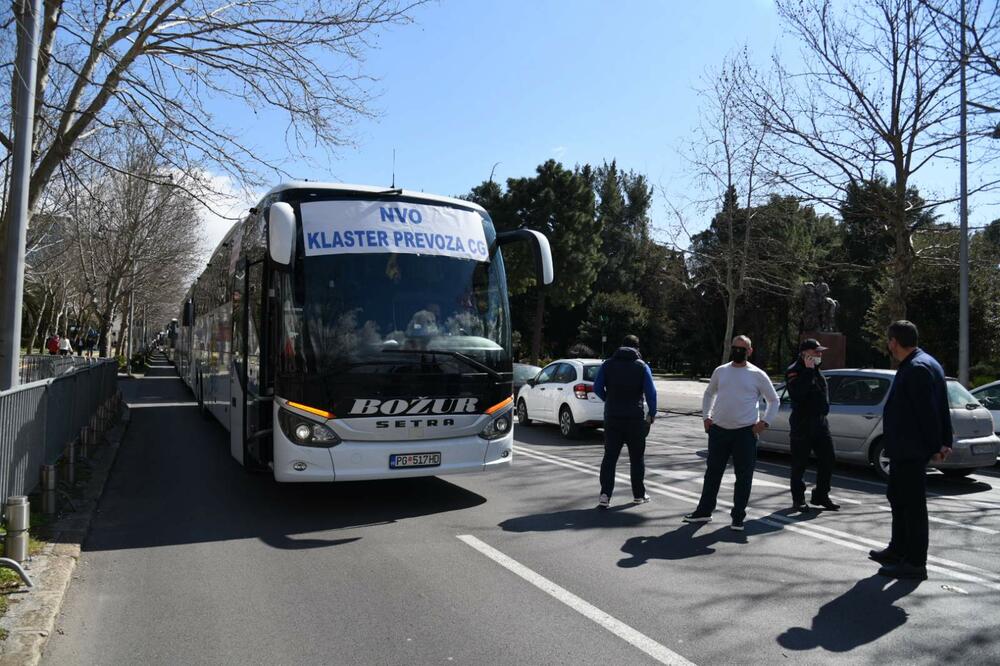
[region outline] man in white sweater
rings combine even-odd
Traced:
[[[757,437],[769,424],[778,412],[779,398],[767,374],[747,360],[752,353],[751,339],[741,335],[733,339],[731,349],[731,362],[715,368],[703,398],[704,427],[709,436],[707,466],[700,501],[695,511],[684,516],[684,522],[695,523],[711,521],[721,483],[728,461],[732,457],[736,480],[731,518],[731,529],[742,532],[755,468]],[[766,403],[765,415],[759,416],[759,404],[762,397]]]

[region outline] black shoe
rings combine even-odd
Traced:
[[[869,559],[870,559],[884,565],[894,565],[902,562],[902,557],[896,552],[888,548],[881,550],[871,550],[869,553]]]
[[[810,501],[812,505],[820,506],[828,510],[835,511],[839,510],[841,507],[837,504],[832,501],[829,497],[820,499],[812,498]]]
[[[805,513],[811,510],[809,506],[803,498],[802,500],[793,500],[792,510],[798,512]]]
[[[711,522],[712,518],[711,514],[701,514],[697,512],[693,512],[685,515],[682,519],[683,522],[688,523],[704,523]]]
[[[894,564],[887,564],[879,569],[878,574],[886,577],[898,579],[927,580],[927,573],[926,566],[919,566],[910,564],[904,561]]]
[[[731,530],[740,532],[744,531],[744,519],[739,519],[733,518],[730,527]]]

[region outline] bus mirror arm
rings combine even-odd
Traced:
[[[285,268],[291,266],[295,244],[296,228],[295,213],[291,205],[285,202],[275,202],[267,209],[268,235],[268,245],[270,257],[275,264]]]
[[[519,229],[511,231],[497,233],[497,246],[502,246],[517,242],[530,242],[534,248],[536,275],[540,278],[543,285],[551,285],[554,279],[554,269],[550,246],[547,237],[539,232],[527,229]]]

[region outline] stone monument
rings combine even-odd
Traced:
[[[800,341],[809,338],[814,338],[829,349],[824,353],[823,368],[844,368],[846,363],[846,336],[836,331],[836,315],[840,303],[830,296],[830,287],[824,280],[817,283],[805,282],[799,292],[799,308],[801,313],[800,326]]]

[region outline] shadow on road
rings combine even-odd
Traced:
[[[646,522],[645,516],[638,512],[628,511],[633,505],[621,505],[605,510],[599,510],[595,508],[568,510],[536,514],[509,519],[498,524],[503,530],[511,532],[549,532],[554,531],[633,527]]]
[[[627,540],[621,550],[629,556],[620,560],[618,566],[624,568],[632,568],[641,566],[652,560],[677,560],[713,554],[715,550],[712,546],[718,542],[735,543],[747,543],[747,537],[760,535],[781,530],[788,521],[793,524],[812,520],[820,513],[815,511],[800,514],[793,513],[789,508],[774,512],[763,519],[748,519],[745,524],[745,531],[741,532],[731,530],[726,519],[715,531],[699,533],[703,528],[707,528],[711,523],[683,524],[675,529],[656,537],[634,537]]]
[[[584,429],[578,439],[567,439],[561,436],[558,426],[536,422],[530,426],[515,425],[514,435],[517,442],[532,445],[540,445],[572,448],[576,447],[603,446],[603,430],[590,428]]]
[[[133,409],[130,427],[111,473],[84,549],[89,551],[151,547],[256,538],[273,547],[291,550],[330,547],[358,539],[336,534],[336,530],[374,524],[388,524],[408,518],[470,508],[486,502],[484,497],[436,477],[330,484],[277,484],[269,473],[248,473],[229,456],[229,433],[213,419],[200,416],[194,408],[162,407],[154,409]],[[192,399],[180,382],[148,379],[121,382],[127,402],[140,404],[162,400],[188,401]]]
[[[790,650],[810,650],[819,647],[832,652],[843,653],[872,642],[888,634],[906,623],[908,616],[905,610],[892,604],[917,589],[919,581],[892,581],[877,574],[858,582],[843,594],[820,608],[813,620],[810,628],[792,627],[777,637],[777,643]]]

